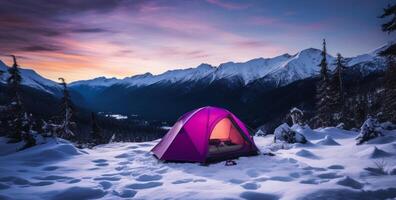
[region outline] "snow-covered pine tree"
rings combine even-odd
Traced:
[[[396,17],[395,19],[396,13],[396,4],[394,5],[388,5],[388,7],[386,8],[384,8],[384,12],[383,13],[380,17],[381,18],[386,18],[391,17],[391,20],[383,24],[382,25],[382,31],[390,33],[396,30]]]
[[[58,79],[62,82],[60,83],[63,87],[62,107],[62,114],[63,114],[61,123],[58,131],[59,137],[67,139],[71,139],[71,138],[76,135],[71,131],[71,125],[75,123],[71,121],[71,120],[73,113],[72,103],[69,91],[68,90],[67,85],[64,78],[60,78]]]
[[[386,57],[388,66],[385,72],[384,81],[384,91],[383,106],[382,111],[385,118],[395,123],[396,123],[396,66],[395,62],[396,50],[396,44],[392,44],[386,49],[380,53],[380,55]],[[390,33],[396,30],[396,4],[394,5],[388,5],[388,7],[384,9],[384,13],[379,18],[387,18],[391,17],[390,21],[386,22],[387,23],[382,24],[382,31]]]
[[[293,125],[296,124],[301,125],[299,126],[303,126],[304,124],[303,119],[304,115],[303,111],[302,111],[299,109],[295,107],[290,110],[290,116],[292,120]]]
[[[37,135],[37,132],[33,130],[34,125],[34,121],[32,115],[25,112],[23,115],[22,122],[22,131],[21,135],[24,142],[25,143],[21,150],[24,149],[31,147],[36,145],[36,142],[35,135]]]
[[[356,139],[357,141],[357,145],[363,144],[365,142],[372,139],[383,135],[381,131],[381,128],[377,119],[370,116],[368,116],[367,120],[364,122],[362,126],[359,134]]]
[[[93,141],[92,141],[94,145],[97,145],[106,143],[106,142],[103,137],[100,129],[96,120],[95,114],[92,111],[91,116],[91,136]]]
[[[16,56],[12,55],[13,61],[13,66],[7,70],[10,76],[9,76],[7,80],[7,85],[10,91],[11,97],[11,102],[7,109],[8,115],[9,120],[8,118],[9,133],[9,137],[12,139],[8,142],[18,142],[22,140],[22,124],[23,112],[22,105],[19,93],[20,87],[21,82],[22,80],[16,59]]]
[[[332,118],[333,126],[342,122],[345,115],[344,112],[344,99],[343,72],[345,68],[345,62],[343,57],[338,52],[336,62],[336,67],[333,74],[332,75],[329,82],[330,86],[330,101],[332,113]]]
[[[315,126],[317,127],[324,126],[328,126],[332,124],[331,120],[331,116],[332,110],[331,111],[330,86],[329,73],[328,66],[326,58],[327,53],[326,48],[326,42],[324,38],[323,42],[322,59],[319,65],[321,69],[320,72],[320,79],[318,82],[316,92],[316,96],[317,100],[316,105],[316,117],[315,122],[316,120]]]

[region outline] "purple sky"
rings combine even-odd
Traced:
[[[290,0],[272,1],[260,0],[256,1],[208,0],[183,0],[177,1],[165,0],[147,1],[131,0],[86,0],[82,1],[72,0],[53,1],[47,0],[0,0],[0,59],[10,64],[10,59],[4,55],[15,54],[20,57],[20,65],[31,67],[43,75],[55,80],[61,76],[70,81],[91,78],[99,76],[122,77],[148,72],[157,74],[171,69],[193,67],[203,62],[215,65],[229,61],[245,61],[259,57],[270,57],[285,53],[292,54],[309,47],[321,48],[322,37],[328,40],[328,49],[331,54],[339,52],[346,57],[368,52],[395,38],[394,36],[381,32],[380,25],[387,20],[377,18],[385,5],[395,2],[378,0],[330,1],[311,0],[307,1]]]

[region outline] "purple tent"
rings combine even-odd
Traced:
[[[205,162],[216,160],[223,160],[237,157],[257,154],[258,150],[245,125],[234,115],[230,112],[224,109],[215,107],[203,107],[184,114],[174,125],[156,146],[151,150],[158,159],[172,161]]]

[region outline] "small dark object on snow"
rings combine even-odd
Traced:
[[[263,153],[263,155],[270,156],[275,156],[275,154],[271,152],[267,152],[269,153]]]
[[[237,163],[233,160],[228,160],[225,162],[225,166],[230,166],[237,165]]]

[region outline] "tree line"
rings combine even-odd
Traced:
[[[161,137],[164,132],[158,124],[148,124],[142,125],[129,121],[122,122],[118,120],[99,116],[91,111],[89,117],[85,116],[87,111],[81,111],[77,117],[78,109],[73,103],[67,84],[64,78],[59,78],[60,83],[62,90],[62,95],[59,103],[60,113],[47,119],[33,115],[23,102],[22,78],[16,55],[11,55],[13,62],[12,67],[8,68],[8,76],[6,80],[5,91],[0,91],[0,94],[7,96],[8,103],[4,105],[0,105],[0,133],[9,138],[9,143],[13,143],[24,142],[24,146],[20,149],[25,149],[40,143],[50,137],[67,139],[73,142],[80,147],[90,147],[111,142],[130,141],[143,141],[152,140]],[[4,75],[4,71],[0,71],[0,76]]]
[[[352,91],[346,92],[343,82],[343,77],[345,69],[345,59],[339,54],[337,54],[335,65],[335,70],[331,72],[329,69],[329,64],[326,58],[327,52],[325,39],[323,40],[322,57],[321,61],[319,65],[320,69],[320,78],[316,90],[316,114],[312,120],[312,124],[316,127],[336,126],[341,124],[347,127],[355,127],[360,126],[367,116],[375,117],[382,121],[390,121],[396,123],[396,67],[395,63],[396,49],[395,43],[391,45],[386,49],[379,53],[386,61],[387,66],[383,77],[382,86],[379,90],[367,92],[363,94],[354,94]],[[384,13],[379,17],[383,18],[392,17],[392,19],[382,25],[382,30],[390,34],[395,30],[396,18],[396,5],[392,5],[384,9]]]

